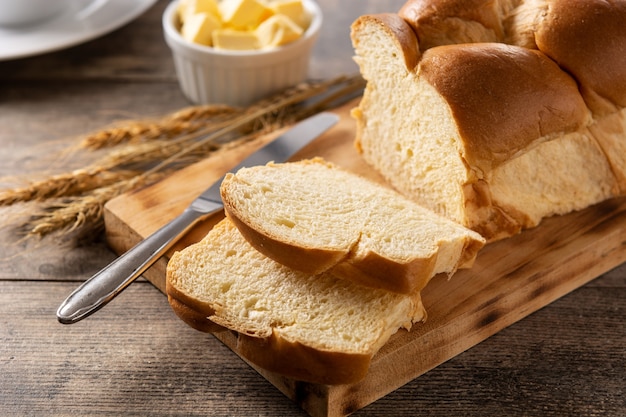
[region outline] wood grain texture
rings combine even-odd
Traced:
[[[134,283],[114,303],[89,319],[68,327],[55,324],[53,316],[59,301],[74,288],[74,283],[40,282],[36,292],[31,282],[0,281],[0,414],[20,416],[131,416],[306,416],[304,412],[216,339],[183,325],[168,307],[165,297],[149,283]],[[606,293],[602,287],[613,285],[608,277],[594,282],[600,286],[587,286],[500,332],[462,355],[456,357],[355,413],[354,417],[427,415],[437,417],[515,415],[553,417],[572,416],[619,416],[626,410],[623,395],[623,370],[626,365],[623,351],[612,348],[605,336],[611,333],[614,344],[624,346],[626,338],[622,323],[624,288],[613,287]],[[297,393],[306,394],[306,388],[298,385]],[[615,272],[615,276],[623,276],[624,270]]]
[[[68,327],[57,325],[54,320],[56,305],[75,286],[70,283],[44,283],[40,292],[34,293],[28,282],[1,282],[0,287],[0,315],[2,322],[0,329],[0,370],[2,377],[0,396],[0,414],[19,416],[54,415],[58,416],[117,415],[246,415],[251,408],[267,409],[269,399],[276,413],[283,415],[301,415],[296,406],[285,400],[264,381],[240,361],[224,361],[223,356],[229,353],[225,347],[210,336],[182,327],[167,305],[165,298],[149,283],[134,285],[116,301],[117,306],[86,321]],[[200,345],[209,353],[199,358],[195,351]],[[223,377],[234,372],[241,375],[236,381]],[[250,395],[250,390],[257,391],[259,395]],[[234,401],[224,401],[225,396]]]
[[[582,211],[547,219],[538,227],[509,239],[490,244],[480,252],[472,269],[460,271],[451,280],[437,276],[423,292],[423,299],[429,318],[425,324],[417,325],[409,332],[399,331],[375,357],[366,380],[352,385],[328,387],[292,381],[256,368],[263,376],[313,416],[341,416],[349,414],[373,402],[575,289],[626,261],[626,198],[606,202]],[[111,246],[121,253],[182,211],[188,202],[225,171],[225,166],[236,165],[232,158],[241,157],[241,149],[219,159],[208,159],[148,188],[113,200],[107,207],[107,232]],[[293,159],[321,156],[359,174],[371,177],[375,175],[364,163],[353,147],[354,131],[349,112],[356,101],[336,110],[341,117],[340,123]],[[166,261],[164,259],[144,275],[163,292]],[[180,243],[179,248],[201,239],[212,225],[202,224]],[[231,332],[215,335],[236,352],[237,336]],[[253,144],[243,152],[248,153],[260,145]]]

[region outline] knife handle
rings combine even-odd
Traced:
[[[69,295],[57,310],[57,319],[64,324],[72,324],[90,315],[105,305],[115,297],[159,259],[179,238],[197,222],[215,212],[203,213],[188,207],[182,214],[133,247],[106,267],[87,280]]]

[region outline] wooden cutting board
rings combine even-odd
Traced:
[[[325,386],[291,380],[251,366],[312,416],[345,416],[384,396],[422,374],[486,339],[497,332],[626,261],[626,199],[616,199],[568,215],[546,219],[540,226],[509,239],[487,245],[480,253],[472,269],[460,271],[451,278],[437,277],[423,290],[423,301],[428,313],[428,320],[423,324],[416,324],[410,332],[401,331],[394,335],[374,358],[368,376],[362,381],[353,385]],[[178,172],[157,184],[116,198],[107,204],[105,214],[107,238],[111,247],[120,254],[176,216],[204,189],[248,154],[271,138],[267,137],[203,161]],[[345,168],[377,180],[381,180],[362,160],[353,147],[355,125],[348,112],[357,103],[353,102],[334,111],[342,118],[338,124],[298,154],[294,159],[321,156]],[[201,239],[223,215],[219,215],[197,226],[176,245],[177,250]],[[165,291],[166,256],[143,275],[161,291]],[[236,343],[236,336],[228,331],[215,336],[232,349]]]

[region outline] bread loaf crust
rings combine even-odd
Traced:
[[[399,16],[408,22],[417,34],[422,50],[442,45],[449,44],[477,42],[496,42],[502,39],[504,35],[504,30],[500,16],[499,3],[507,3],[506,1],[482,0],[408,0],[398,12]]]
[[[626,105],[626,34],[624,28],[626,17],[626,3],[622,1],[585,0],[408,0],[397,13],[416,31],[422,52],[436,46],[467,43],[496,42],[516,45],[539,50],[556,62],[561,68],[573,76],[580,85],[581,92],[590,109],[597,115],[604,115],[618,111]]]
[[[223,195],[223,200],[225,203],[225,212],[227,216],[235,225],[248,242],[260,252],[267,256],[284,265],[295,266],[297,270],[311,274],[318,274],[328,270],[338,263],[345,259],[350,250],[334,250],[329,248],[307,247],[294,246],[293,244],[283,241],[279,238],[267,232],[262,233],[252,227],[246,222],[241,220],[244,216],[236,210],[237,205],[232,202],[229,195]]]
[[[216,333],[227,330],[226,328],[215,323],[207,318],[215,313],[211,308],[202,308],[183,294],[178,291],[172,286],[166,284],[167,286],[166,292],[168,295],[168,301],[175,314],[182,320],[191,327],[199,331],[210,333]],[[186,301],[195,306],[195,308],[185,303]]]
[[[299,381],[304,381],[327,385],[349,384],[362,380],[366,376],[373,356],[368,354],[345,353],[336,351],[322,351],[297,342],[289,341],[274,333],[268,338],[257,338],[238,333],[236,352],[261,368],[286,376]]]
[[[492,199],[491,191],[487,182],[479,179],[474,182],[470,182],[463,185],[463,192],[465,203],[465,207],[468,214],[465,225],[471,229],[477,232],[487,239],[491,241],[515,235],[521,231],[523,223],[515,219],[525,219],[524,213],[517,210],[512,214],[495,204]]]
[[[378,24],[387,34],[395,39],[397,49],[402,52],[401,55],[404,61],[405,66],[408,71],[412,71],[416,67],[421,56],[418,40],[413,30],[406,21],[397,14],[393,13],[382,13],[374,15],[364,15],[353,24],[351,30],[354,32],[359,31],[361,27],[371,23]],[[354,42],[358,42],[358,39]]]
[[[418,75],[434,86],[448,104],[464,141],[463,156],[471,166],[485,173],[543,141],[552,139],[561,134],[578,130],[591,122],[590,114],[578,90],[577,83],[541,52],[520,47],[496,43],[479,43],[466,45],[447,45],[427,50],[420,63]]]
[[[559,64],[561,68],[573,75],[580,85],[581,92],[590,108],[598,115],[604,115],[618,111],[626,105],[626,1],[585,0],[557,0],[549,3],[548,12],[537,27],[536,42],[539,49]]]

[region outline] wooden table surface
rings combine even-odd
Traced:
[[[69,327],[56,322],[56,308],[77,285],[116,258],[103,241],[71,248],[46,240],[21,240],[14,229],[29,206],[18,205],[0,210],[0,415],[136,415],[297,416],[305,413],[212,336],[188,328],[171,311],[164,295],[143,279],[134,283],[115,301],[91,317]],[[626,415],[626,265],[620,266],[354,414],[358,415],[499,416],[621,416]],[[23,176],[65,171],[82,166],[81,161],[65,160],[61,165],[53,156],[75,143],[76,137],[121,119],[158,116],[189,105],[179,90],[171,56],[163,38],[160,17],[168,1],[159,1],[135,21],[98,39],[61,51],[0,63],[0,187],[15,185]],[[325,14],[324,28],[315,49],[311,69],[312,78],[327,78],[357,72],[348,35],[350,23],[361,14],[397,10],[404,1],[358,0],[318,0]]]

